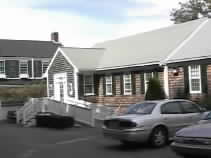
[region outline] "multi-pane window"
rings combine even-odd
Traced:
[[[43,60],[42,65],[42,73],[44,74],[46,71],[48,67],[49,63],[49,62],[44,61],[46,62],[44,62]]]
[[[94,93],[94,88],[93,75],[84,75],[84,94],[87,95],[93,95]]]
[[[153,72],[149,72],[151,73],[144,73],[144,77],[145,91],[146,94],[148,87],[148,83],[151,78],[153,78]]]
[[[0,61],[0,74],[4,74],[5,72],[5,61]]]
[[[189,67],[189,79],[190,93],[201,93],[201,74],[200,65],[192,65],[190,66]]]
[[[20,61],[20,74],[28,74],[28,61]]]
[[[132,93],[132,83],[131,74],[125,74],[123,75],[124,87],[124,95],[131,95]]]
[[[112,95],[112,76],[106,76],[105,79],[105,85],[106,91],[106,95]]]

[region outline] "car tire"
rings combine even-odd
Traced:
[[[166,145],[168,141],[168,133],[166,129],[162,127],[156,127],[152,132],[150,136],[150,142],[152,146],[157,148],[162,147]]]

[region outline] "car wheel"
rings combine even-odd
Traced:
[[[161,127],[159,127],[155,128],[152,132],[152,133],[150,137],[150,141],[153,147],[161,147],[166,145],[168,141],[168,134],[165,128]]]

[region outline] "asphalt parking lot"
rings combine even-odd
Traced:
[[[84,157],[93,158],[119,158],[117,157],[126,158],[180,158],[172,152],[168,146],[164,148],[158,149],[154,149],[149,146],[141,144],[132,146],[126,146],[122,145],[117,141],[110,140],[103,138],[99,129],[97,129],[86,127],[75,127],[70,129],[62,130],[51,129],[35,128],[25,128],[19,127],[13,124],[0,123],[0,157],[3,158],[71,158],[80,158]]]

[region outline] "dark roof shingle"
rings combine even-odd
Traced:
[[[52,42],[53,41],[42,41],[24,40],[14,40],[0,39],[0,57],[23,57],[42,58],[51,58],[56,51],[59,46],[61,46],[61,44]]]

